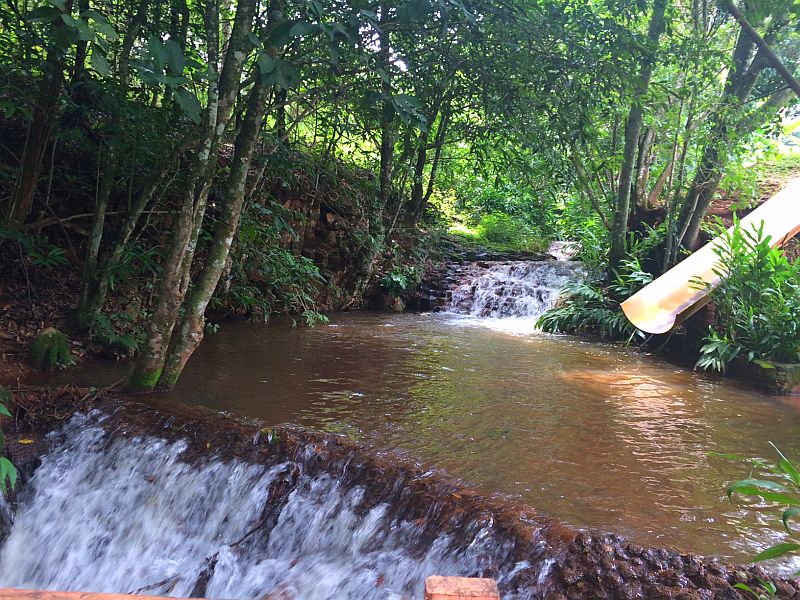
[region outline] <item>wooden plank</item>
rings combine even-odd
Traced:
[[[431,576],[426,579],[425,586],[425,600],[499,600],[499,592],[495,581],[491,579],[477,578]]]
[[[722,242],[718,237],[707,244],[622,303],[622,309],[629,320],[642,331],[655,334],[665,333],[688,318],[708,302],[709,289],[699,287],[695,280],[699,279],[709,284],[711,290],[719,285],[720,277],[713,272],[719,259],[714,249]],[[794,179],[781,191],[741,220],[740,225],[742,229],[752,230],[758,228],[763,222],[763,234],[771,236],[771,245],[780,247],[800,231],[800,179]]]

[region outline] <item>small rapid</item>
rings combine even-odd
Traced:
[[[485,531],[478,529],[469,546],[455,549],[446,534],[427,541],[420,538],[424,527],[394,516],[386,502],[370,505],[361,486],[348,487],[331,474],[307,475],[299,464],[288,460],[269,466],[211,457],[196,465],[186,461],[187,443],[146,436],[112,438],[100,425],[104,417],[96,413],[89,416],[77,415],[58,436],[62,439],[45,455],[26,489],[0,554],[0,587],[152,594],[186,597],[253,599],[276,593],[285,598],[421,598],[424,578],[431,574],[479,574],[481,558],[492,547]]]
[[[557,260],[541,261],[481,261],[460,265],[455,275],[455,283],[448,292],[443,310],[453,314],[467,316],[474,323],[496,329],[518,333],[530,333],[536,329],[535,324],[539,317],[556,303],[561,289],[568,281],[582,277],[583,271],[580,263]]]
[[[486,496],[440,472],[427,470],[400,457],[377,454],[344,439],[287,425],[253,435],[253,426],[198,412],[158,411],[130,400],[77,416],[52,435],[36,469],[23,486],[0,531],[0,587],[238,599],[422,599],[425,578],[433,574],[494,578],[504,598],[732,597],[734,582],[754,583],[767,574],[746,568],[731,569],[689,555],[627,543],[616,536],[572,529],[506,498]],[[783,595],[797,594],[800,583],[775,579]]]

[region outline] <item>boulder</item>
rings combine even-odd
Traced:
[[[70,365],[72,361],[70,354],[70,342],[66,335],[53,327],[47,327],[40,332],[33,340],[30,345],[29,352],[30,363],[35,368],[42,371],[49,371],[55,368],[64,368]]]

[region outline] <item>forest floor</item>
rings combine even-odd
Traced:
[[[45,327],[56,326],[65,318],[69,310],[76,305],[80,286],[79,277],[68,267],[63,267],[50,271],[33,268],[26,268],[8,279],[0,282],[0,384],[9,384],[19,379],[31,370],[28,360],[28,348],[35,335]],[[88,352],[88,340],[85,336],[71,340],[71,354],[74,362],[79,364]]]

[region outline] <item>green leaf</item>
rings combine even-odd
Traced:
[[[108,21],[105,16],[98,12],[93,10],[89,10],[84,13],[86,17],[91,18],[94,31],[102,34],[107,38],[111,40],[119,39],[119,36],[113,26]]]
[[[794,466],[777,447],[773,442],[769,442],[778,455],[780,460],[779,463],[779,467],[791,480],[795,485],[800,486],[800,473]]]
[[[275,68],[275,61],[272,57],[265,53],[261,53],[257,60],[257,64],[259,71],[262,75],[267,75],[273,72]]]
[[[296,21],[289,30],[289,36],[293,38],[306,36],[314,34],[320,31],[320,26],[306,21]]]
[[[154,36],[150,36],[147,45],[150,56],[158,69],[163,70],[167,63],[167,52],[161,40]]]
[[[794,552],[800,549],[800,544],[786,542],[788,543],[783,543],[777,544],[759,553],[751,559],[753,562],[757,562],[771,559],[783,556],[789,553]]]
[[[752,362],[757,365],[765,369],[776,369],[775,365],[767,361],[759,359],[754,359]]]
[[[782,516],[782,520],[785,528],[787,532],[792,533],[792,531],[788,523],[791,519],[799,515],[800,515],[800,508],[788,508],[783,512]]]
[[[180,76],[183,72],[185,64],[183,52],[181,48],[176,41],[169,39],[164,45],[167,62],[167,68],[169,73],[174,76]]]
[[[100,74],[106,77],[110,76],[111,72],[110,66],[106,58],[102,54],[97,47],[94,47],[91,54],[90,62],[93,69]]]
[[[36,22],[49,23],[60,17],[61,11],[55,7],[49,6],[42,6],[35,9],[28,14],[28,20],[32,22]]]
[[[298,68],[290,62],[282,59],[274,59],[275,66],[274,70],[270,73],[270,78],[275,84],[284,89],[288,90],[298,86],[300,82],[300,74]]]
[[[273,29],[269,34],[267,40],[268,46],[278,47],[282,47],[288,44],[292,38],[291,31],[296,21],[286,21]]]
[[[796,506],[800,506],[800,498],[796,498],[786,494],[778,492],[768,491],[760,489],[755,486],[745,486],[735,491],[743,495],[754,497],[759,497],[769,502],[772,502],[783,505]]]
[[[17,470],[13,464],[5,457],[0,457],[0,490],[5,495],[10,487],[12,489],[15,487],[17,479]]]
[[[425,19],[431,11],[432,7],[428,0],[411,0],[401,5],[397,10],[397,16],[398,22],[404,25],[408,25]]]
[[[196,124],[200,124],[200,116],[202,108],[200,103],[196,96],[190,92],[182,88],[175,89],[175,97],[177,102],[188,118]]]
[[[751,488],[757,488],[779,492],[783,492],[787,491],[785,487],[775,482],[764,480],[747,479],[735,482],[728,487],[727,492],[729,500],[733,494],[738,492],[748,494],[747,490]]]

